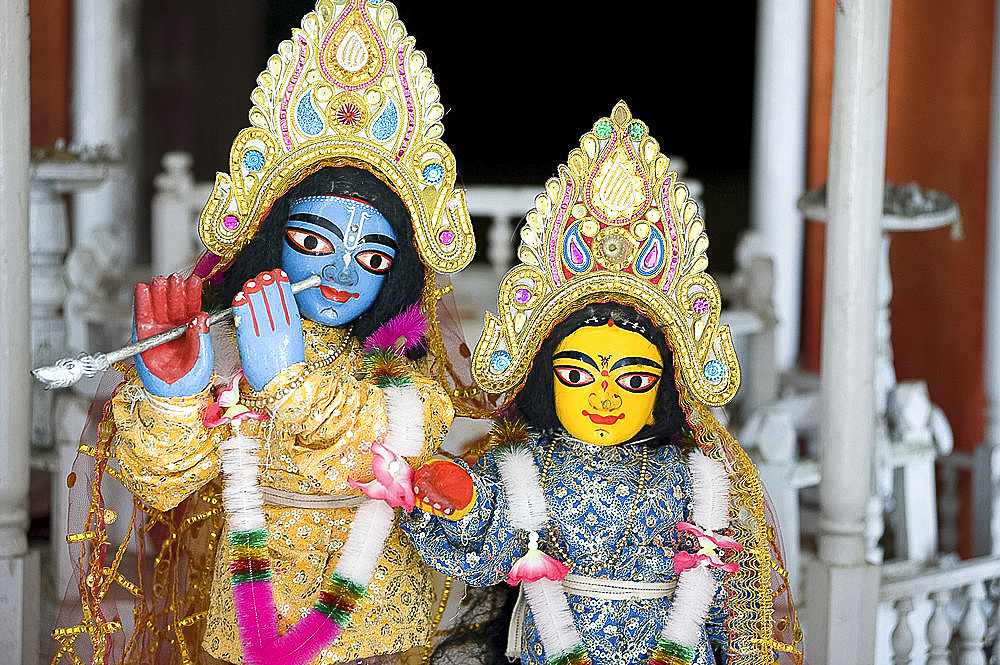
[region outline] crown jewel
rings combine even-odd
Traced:
[[[529,368],[533,356],[554,325],[587,302],[612,299],[638,307],[666,331],[678,368],[693,395],[706,405],[717,406],[731,400],[739,386],[740,372],[728,327],[720,324],[721,300],[716,282],[705,272],[708,241],[696,202],[689,198],[689,190],[668,167],[669,162],[642,122],[633,118],[625,102],[618,102],[609,118],[600,119],[549,181],[521,231],[520,264],[508,271],[501,282],[498,300],[499,315],[486,314],[484,331],[472,358],[475,381],[488,392],[503,393],[521,384]]]
[[[454,189],[457,168],[449,147],[441,140],[443,108],[424,54],[416,49],[391,3],[378,0],[319,0],[290,39],[282,42],[257,80],[249,116],[252,126],[241,131],[232,145],[229,174],[218,173],[213,192],[200,217],[199,232],[208,250],[221,257],[219,268],[227,265],[253,236],[274,201],[299,180],[324,165],[349,163],[366,168],[384,179],[402,199],[412,218],[418,250],[427,266],[439,272],[454,272],[465,266],[474,254],[474,240],[463,191]]]

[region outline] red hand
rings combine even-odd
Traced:
[[[169,383],[174,383],[190,371],[198,358],[200,347],[198,334],[208,332],[207,314],[201,310],[202,279],[192,276],[186,280],[177,273],[167,278],[158,275],[149,286],[143,283],[136,285],[134,294],[136,335],[138,341],[181,325],[189,325],[185,336],[160,345],[141,354],[145,366],[157,377]]]

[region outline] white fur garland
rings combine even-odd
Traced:
[[[350,530],[335,568],[336,573],[362,586],[367,586],[370,582],[377,564],[381,557],[395,518],[395,511],[386,502],[373,500],[365,503],[358,508],[351,525]]]
[[[581,643],[580,637],[575,625],[561,582],[543,578],[533,582],[523,582],[524,590],[528,603],[535,618],[536,627],[548,658],[561,654]],[[545,620],[538,620],[543,616]]]
[[[530,451],[526,448],[514,447],[502,451],[498,457],[498,465],[508,505],[508,511],[511,524],[530,533],[536,533],[543,528],[548,520],[547,508],[537,467]],[[542,578],[533,582],[525,581],[521,584],[535,620],[535,624],[546,653],[550,658],[580,645],[582,641],[575,625],[561,582]]]
[[[693,522],[701,529],[714,532],[724,529],[729,526],[729,511],[730,483],[725,469],[721,462],[710,459],[700,451],[694,451],[687,457],[692,479],[694,500],[691,515]]]
[[[526,448],[511,448],[500,453],[498,461],[500,473],[508,503],[509,516],[512,526],[530,532],[540,530],[548,520],[547,507],[541,485],[540,477],[532,455]]]
[[[383,389],[386,404],[387,428],[384,445],[391,450],[404,457],[417,457],[423,452],[425,440],[424,433],[424,412],[423,405],[414,387],[402,387],[390,386]]]
[[[237,427],[233,437],[220,444],[220,455],[225,482],[223,492],[224,505],[229,517],[230,531],[249,531],[265,528],[263,492],[258,483],[258,464],[259,442],[255,439],[242,435]]]
[[[500,453],[498,461],[512,526],[531,532],[540,530],[548,520],[547,509],[538,471],[530,452],[523,448],[514,448]],[[716,579],[706,566],[700,565],[680,573],[672,605],[660,634],[661,638],[686,647],[696,648],[716,591]],[[556,656],[581,643],[565,593],[561,583],[543,578],[537,581],[522,583],[541,640],[547,654]],[[705,456],[701,451],[695,451],[687,457],[692,479],[692,519],[698,527],[715,533],[729,526],[729,501],[731,486],[724,465]]]
[[[705,566],[699,566],[680,573],[674,600],[661,633],[661,638],[688,647],[696,647],[701,639],[701,631],[715,594],[716,582],[710,571]]]

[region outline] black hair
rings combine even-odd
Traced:
[[[654,424],[645,426],[633,439],[638,440],[650,439],[653,446],[680,443],[679,437],[687,428],[685,415],[681,407],[673,373],[673,355],[663,331],[648,318],[631,306],[614,302],[590,303],[568,316],[555,326],[541,346],[522,387],[513,401],[517,411],[536,431],[561,427],[555,411],[552,356],[557,346],[570,334],[583,326],[605,326],[610,320],[621,329],[638,333],[655,345],[663,360],[664,370],[658,388],[653,410]]]
[[[247,281],[261,272],[281,267],[285,225],[292,202],[303,197],[326,194],[353,197],[369,203],[383,215],[393,228],[398,246],[392,265],[372,306],[353,321],[354,336],[362,341],[387,321],[421,298],[425,275],[425,268],[414,246],[412,223],[408,210],[396,193],[373,173],[351,165],[324,167],[306,177],[276,200],[260,225],[257,233],[225,271],[218,295],[222,305],[227,306]]]

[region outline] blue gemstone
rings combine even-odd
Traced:
[[[490,368],[493,373],[500,374],[504,372],[511,364],[511,355],[505,351],[496,351],[491,356]]]
[[[249,171],[254,172],[263,168],[265,160],[263,155],[258,149],[250,149],[245,152],[243,156],[243,166]]]
[[[442,165],[437,163],[432,163],[425,166],[422,174],[425,181],[431,184],[437,184],[444,178],[444,169]]]
[[[703,371],[705,378],[712,383],[719,383],[723,378],[725,374],[725,368],[723,364],[715,359],[705,364]]]

